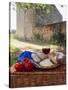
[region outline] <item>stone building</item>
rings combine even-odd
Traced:
[[[21,9],[20,11],[18,8],[17,13],[17,28],[16,35],[21,38],[26,39],[31,39],[35,36],[33,34],[36,30],[36,34],[38,32],[42,34],[43,33],[44,38],[47,38],[47,36],[49,40],[52,35],[54,29],[60,30],[58,29],[60,29],[60,25],[56,24],[57,23],[62,22],[62,16],[59,12],[55,6],[54,5],[54,9],[49,12],[51,13],[47,13],[46,10],[44,15],[41,10],[41,13],[40,11],[36,12],[35,11],[34,9],[30,9],[25,11],[26,10]],[[56,23],[55,24],[55,25],[52,24]],[[65,29],[64,27],[66,26],[62,27]]]

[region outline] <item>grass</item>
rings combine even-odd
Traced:
[[[52,44],[51,42],[43,42],[39,40],[35,41],[37,40],[26,40],[18,38],[16,38],[16,40],[26,43],[36,45],[43,47],[48,47],[56,49],[61,48],[59,49],[63,49],[63,47],[56,44]],[[36,49],[38,48],[34,48],[30,46],[27,47],[30,49]]]
[[[16,63],[16,61],[18,57],[21,52],[21,50],[13,46],[10,48],[10,55],[9,53],[10,59],[10,66],[15,63]]]
[[[46,46],[50,45],[48,46],[52,45],[50,46],[63,47],[64,49],[64,46],[60,46],[59,44],[55,43],[53,43],[55,42],[51,40],[47,41],[49,40],[45,40],[37,38],[31,38],[30,40],[26,38],[25,39],[17,36],[18,35],[13,34],[15,35],[11,35],[13,36],[11,37],[19,41],[24,42],[25,42],[38,45],[42,46]]]
[[[19,41],[24,42],[25,42],[38,45],[42,46],[43,45],[44,46],[50,44],[52,43],[45,40],[42,40],[31,38],[31,40],[25,38],[25,39],[22,38],[15,35],[14,34],[13,38]]]

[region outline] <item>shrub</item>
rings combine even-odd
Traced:
[[[43,42],[45,41],[42,34],[36,33],[34,33],[34,39],[40,41],[40,39],[42,43]]]
[[[58,31],[59,32],[55,32],[52,37],[52,42],[55,44],[59,44],[57,45],[64,46],[65,48],[66,44],[66,35],[65,34]]]

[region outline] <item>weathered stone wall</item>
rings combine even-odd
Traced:
[[[24,38],[29,39],[31,39],[32,35],[33,37],[32,29],[34,26],[34,19],[35,21],[34,17],[35,19],[34,14],[35,14],[33,10],[31,9],[29,10],[24,11],[26,10],[17,10],[17,29],[16,34],[18,37],[22,37],[24,40]]]
[[[53,9],[52,12],[48,14],[45,14],[43,17],[45,18],[40,18],[41,13],[40,15],[39,13],[39,17],[38,17],[36,12],[34,10],[30,9],[25,11],[26,10],[20,9],[22,10],[17,10],[17,26],[16,35],[21,38],[24,39],[31,39],[35,36],[33,34],[36,30],[36,34],[38,31],[41,35],[43,32],[43,37],[49,39],[50,39],[53,33],[53,31],[59,30],[59,29],[61,26],[60,24],[51,24],[53,23],[57,23],[61,21],[62,21],[62,16],[61,15],[55,7],[54,11]],[[42,27],[36,25],[37,23],[42,25]],[[65,27],[62,25],[62,30],[64,31]]]
[[[24,23],[25,25],[24,20],[24,11],[22,10],[17,10],[17,26],[16,24],[17,27],[16,34],[19,38],[20,37],[24,38]]]
[[[36,27],[33,29],[33,33],[36,34],[40,34],[38,35],[43,36],[43,39],[46,40],[50,40],[54,32],[57,32],[58,30],[63,33],[66,33],[66,22],[61,22],[59,23],[51,24],[40,27]]]

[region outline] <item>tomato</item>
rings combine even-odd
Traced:
[[[26,59],[22,60],[22,62],[16,63],[15,68],[17,72],[28,71],[32,71],[33,65],[33,64],[28,58],[24,58]]]
[[[33,65],[31,61],[27,62],[29,63],[25,63],[25,70],[28,71],[32,71]]]
[[[24,71],[24,67],[25,68],[23,63],[16,63],[15,66],[16,71],[20,72]]]
[[[28,63],[30,61],[28,60],[30,59],[26,58],[21,61],[24,63]]]

